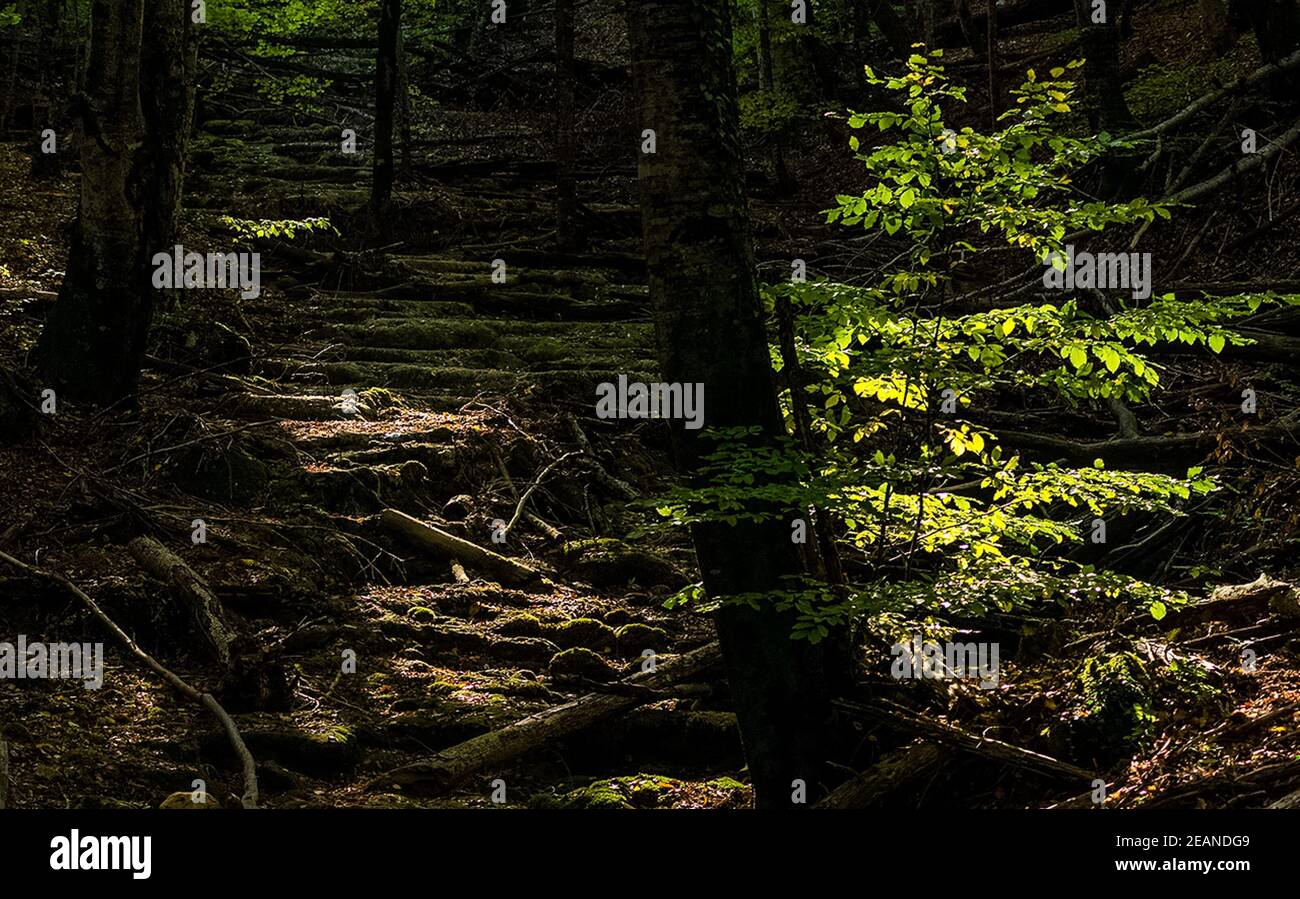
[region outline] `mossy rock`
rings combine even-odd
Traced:
[[[258,502],[265,497],[270,483],[270,471],[267,465],[238,443],[229,445],[209,443],[190,447],[177,458],[173,470],[173,477],[182,489],[201,498],[249,504]]]
[[[673,790],[676,782],[669,778],[653,775],[640,774],[597,781],[557,797],[544,795],[534,798],[529,805],[535,808],[580,809],[648,809],[658,807],[661,798]]]
[[[562,679],[568,677],[578,677],[603,682],[615,680],[618,676],[618,671],[611,664],[595,651],[584,647],[574,647],[555,654],[551,659],[548,667],[549,675],[554,679]]]
[[[220,809],[221,805],[211,794],[201,791],[196,794],[190,791],[181,791],[170,794],[160,805],[159,809],[201,810]]]
[[[670,644],[671,637],[664,629],[640,623],[631,623],[620,626],[615,632],[618,652],[621,657],[637,657],[645,650],[649,649],[662,654]]]
[[[543,632],[542,624],[536,616],[526,613],[514,615],[494,623],[492,630],[496,633],[503,636],[526,637],[540,637]]]
[[[1131,756],[1146,743],[1153,731],[1156,718],[1152,678],[1139,657],[1134,652],[1124,651],[1088,657],[1080,668],[1075,679],[1076,698],[1064,712],[1053,736],[1064,739],[1071,756],[1107,766]]]
[[[276,761],[288,768],[316,777],[329,777],[349,771],[360,761],[362,751],[360,741],[352,730],[343,726],[336,726],[322,732],[309,732],[269,721],[252,727],[241,725],[242,737],[255,759]],[[204,752],[225,759],[234,756],[224,733],[209,733],[202,740]]]
[[[590,618],[578,618],[566,621],[546,629],[546,635],[560,646],[564,648],[583,647],[598,651],[612,650],[616,642],[616,633],[613,628],[597,620]]]
[[[561,562],[567,573],[598,588],[610,588],[634,583],[645,586],[658,585],[678,590],[688,583],[687,578],[667,560],[649,551],[628,546],[620,541],[606,538],[573,542],[565,545],[561,554]]]

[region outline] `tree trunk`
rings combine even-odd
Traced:
[[[144,148],[144,122],[139,88],[145,0],[93,0],[91,41],[86,66],[86,94],[78,98],[78,136],[82,173],[79,211],[64,281],[36,350],[46,382],[70,397],[103,403],[116,401],[133,393],[143,359],[153,303],[143,251],[145,196],[154,187],[146,182],[149,158]]]
[[[1300,49],[1300,7],[1295,0],[1237,0],[1236,11],[1245,18],[1254,32],[1262,63],[1275,63]],[[1272,79],[1267,86],[1269,93],[1283,103],[1293,103],[1295,99],[1295,90],[1300,81],[1295,75],[1285,74]]]
[[[1222,57],[1232,48],[1235,38],[1229,19],[1226,0],[1198,0],[1198,9],[1202,27],[1208,44],[1216,57]]]
[[[739,147],[736,90],[732,68],[729,5],[723,0],[660,0],[629,5],[630,42],[636,92],[644,126],[657,134],[657,154],[642,154],[639,168],[644,244],[663,377],[670,382],[705,384],[709,428],[756,427],[753,443],[768,446],[785,432],[776,399],[751,250]],[[811,794],[822,781],[820,769],[828,754],[829,684],[824,648],[791,639],[794,615],[777,611],[770,601],[757,607],[726,603],[715,617],[758,807],[790,807],[793,781],[804,780]],[[797,547],[791,542],[789,522],[777,519],[760,523],[705,523],[692,530],[706,590],[713,598],[780,590],[783,577],[801,575]],[[695,476],[709,445],[676,422],[672,430],[677,464],[688,477]]]
[[[1238,0],[1239,8],[1254,32],[1262,61],[1266,63],[1275,62],[1300,48],[1300,8],[1295,0]]]
[[[999,47],[998,43],[999,31],[997,16],[997,8],[995,0],[988,0],[986,22],[987,48],[986,52],[988,71],[990,129],[996,132],[1001,103],[1001,95],[999,79]]]
[[[775,88],[787,94],[802,104],[812,104],[821,99],[822,90],[812,50],[811,15],[804,24],[796,24],[792,19],[792,8],[788,0],[761,0],[768,5],[769,55],[773,71],[773,81]]]
[[[574,21],[573,0],[556,0],[555,12],[556,72],[556,116],[557,200],[556,243],[559,250],[566,252],[578,250],[582,244],[576,227],[575,136]]]
[[[145,195],[144,245],[146,259],[159,252],[169,252],[175,243],[178,229],[189,138],[194,114],[194,79],[197,61],[197,42],[193,35],[190,4],[184,0],[149,0],[146,7],[141,67],[141,100],[147,136],[147,163],[146,182],[151,187]]]
[[[1103,131],[1113,135],[1123,134],[1133,130],[1136,124],[1124,97],[1120,61],[1120,33],[1111,9],[1107,6],[1100,22],[1094,22],[1094,10],[1089,0],[1075,0],[1076,18],[1080,31],[1080,51],[1086,62],[1084,68],[1084,93],[1090,125],[1095,132]]]
[[[873,21],[881,32],[895,58],[905,59],[911,54],[911,46],[917,39],[906,17],[898,13],[888,0],[855,0],[856,7],[865,10],[866,16]]]
[[[758,22],[758,57],[759,85],[762,90],[771,91],[774,87],[774,74],[772,54],[772,39],[769,3],[760,1],[757,6]]]
[[[401,10],[401,0],[381,0],[379,13],[377,66],[375,83],[376,99],[372,192],[370,205],[374,222],[378,225],[390,200],[394,178],[393,134],[395,101],[398,75],[398,50]]]

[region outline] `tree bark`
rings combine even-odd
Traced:
[[[783,435],[753,263],[740,157],[736,88],[732,69],[729,6],[724,0],[665,0],[628,5],[635,88],[643,126],[657,132],[657,153],[641,155],[639,171],[645,252],[663,377],[669,382],[705,384],[709,428],[755,427],[751,442],[768,446]],[[830,677],[826,647],[790,639],[795,617],[761,600],[757,608],[729,602],[717,613],[716,622],[758,807],[790,807],[793,781],[803,780],[811,793],[822,780],[820,768],[827,757]],[[758,523],[703,523],[692,530],[706,590],[713,598],[780,590],[783,577],[802,574],[788,522],[777,519]],[[675,421],[672,434],[679,468],[694,477],[708,445]]]
[[[1116,136],[1132,129],[1136,123],[1124,99],[1120,60],[1120,34],[1111,9],[1107,7],[1101,22],[1093,22],[1094,11],[1089,0],[1075,0],[1076,19],[1080,30],[1080,49],[1086,61],[1084,68],[1084,92],[1091,129],[1097,132],[1104,131]]]
[[[153,187],[147,183],[148,155],[144,147],[145,127],[139,92],[144,0],[94,0],[91,15],[91,42],[86,65],[86,93],[77,98],[78,134],[82,173],[79,211],[64,281],[39,342],[36,354],[46,381],[67,396],[99,403],[115,402],[133,393],[145,351],[153,304],[144,255],[145,195]]]
[[[225,669],[229,669],[232,663],[231,639],[232,633],[224,618],[222,605],[206,582],[182,560],[157,541],[149,537],[138,537],[128,542],[128,550],[139,565],[151,575],[171,587],[190,615],[196,630],[204,639],[209,655]]]
[[[1239,7],[1254,32],[1262,61],[1267,64],[1277,61],[1300,49],[1300,7],[1295,0],[1238,0]]]
[[[377,225],[391,198],[394,175],[393,136],[395,103],[398,75],[398,50],[401,12],[401,0],[381,0],[379,14],[379,42],[375,83],[376,99],[373,173],[371,203],[372,217]]]
[[[1235,38],[1229,19],[1227,4],[1226,0],[1198,0],[1198,10],[1202,27],[1208,44],[1216,57],[1222,57],[1232,48]]]
[[[573,0],[556,0],[555,8],[556,76],[556,121],[557,197],[556,246],[563,252],[576,251],[581,245],[576,223],[575,138],[574,17]]]
[[[146,260],[159,252],[170,252],[176,240],[183,190],[188,144],[194,113],[194,78],[197,62],[197,43],[193,34],[190,4],[184,0],[149,0],[146,7],[141,68],[141,100],[147,136],[146,183],[151,186],[145,195],[144,226],[144,247]]]

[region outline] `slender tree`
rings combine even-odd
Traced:
[[[1084,68],[1084,92],[1090,124],[1094,130],[1118,134],[1131,130],[1135,123],[1124,96],[1120,60],[1121,37],[1115,14],[1120,6],[1115,0],[1075,0],[1076,19],[1080,30],[1081,54],[1086,60]]]
[[[643,127],[656,133],[656,152],[641,155],[639,170],[644,245],[663,377],[670,382],[704,384],[707,426],[716,428],[756,427],[755,443],[769,445],[785,432],[778,408],[752,255],[738,135],[736,88],[732,66],[729,4],[724,0],[652,0],[628,5],[635,89]],[[814,790],[826,752],[830,680],[824,648],[791,639],[793,617],[762,601],[756,607],[726,603],[715,617],[758,806],[789,808],[794,781],[801,780]],[[707,592],[717,597],[776,591],[785,577],[802,571],[788,522],[696,525],[693,536]],[[707,446],[697,432],[673,427],[677,463],[688,478],[696,473]]]
[[[556,243],[560,250],[573,250],[581,244],[576,221],[575,140],[574,10],[573,0],[556,0],[555,9],[556,76],[556,114],[557,202]]]
[[[37,354],[45,380],[65,394],[99,403],[115,401],[133,392],[143,358],[152,311],[152,297],[146,277],[145,238],[145,193],[153,188],[145,181],[150,170],[148,153],[144,150],[145,124],[139,89],[145,0],[93,0],[91,38],[85,73],[86,91],[76,99],[77,131],[82,173],[79,210],[63,284],[39,342]]]
[[[391,198],[395,172],[393,142],[395,100],[397,91],[399,62],[399,36],[401,24],[401,0],[380,0],[379,14],[377,66],[375,84],[376,102],[375,113],[374,153],[371,206],[374,221],[378,223]]]

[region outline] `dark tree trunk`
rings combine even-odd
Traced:
[[[146,183],[151,186],[145,195],[144,245],[146,260],[156,253],[170,251],[176,240],[183,190],[188,144],[194,113],[194,79],[197,60],[197,44],[192,27],[191,6],[187,0],[147,0],[141,64],[141,100],[147,136],[147,162]]]
[[[401,9],[401,0],[381,0],[379,14],[377,67],[376,74],[376,100],[373,173],[371,203],[372,216],[377,224],[390,200],[394,178],[393,132],[394,126],[394,112],[398,75],[398,51]]]
[[[409,68],[409,55],[406,51],[403,31],[398,28],[398,73],[396,111],[401,149],[401,164],[400,175],[404,178],[408,177],[413,164],[412,153],[411,114]]]
[[[59,110],[65,98],[59,89],[57,66],[50,64],[60,56],[60,45],[62,2],[48,2],[41,23],[38,57],[43,63],[33,105],[32,125],[36,136],[36,148],[33,156],[32,177],[39,180],[57,177],[62,171],[60,153],[46,153],[41,149],[44,143],[43,132],[49,128],[59,132],[60,120]]]
[[[909,24],[906,16],[901,15],[896,11],[888,0],[854,0],[857,6],[866,10],[867,17],[874,21],[889,46],[893,56],[899,59],[906,59],[911,53],[911,46],[916,40],[916,36]]]
[[[758,427],[755,443],[769,445],[783,434],[751,251],[740,153],[729,10],[726,0],[664,0],[629,4],[630,39],[635,84],[643,127],[656,130],[658,153],[642,155],[639,170],[645,251],[663,376],[668,382],[704,383],[708,428]],[[728,603],[715,618],[758,807],[789,807],[793,781],[804,780],[812,794],[822,781],[821,768],[827,757],[830,676],[823,647],[791,639],[792,615],[778,612],[771,602],[760,602],[758,609]],[[778,591],[784,577],[803,573],[788,521],[756,523],[702,525],[692,530],[706,590],[714,597]],[[678,464],[689,477],[697,471],[708,444],[678,424],[672,429]]]
[[[811,14],[805,24],[797,24],[791,20],[792,10],[789,0],[760,0],[768,6],[769,56],[772,65],[774,86],[800,103],[811,104],[821,99],[822,91],[813,50]]]
[[[772,52],[772,38],[769,3],[765,2],[759,2],[757,8],[759,24],[759,38],[758,53],[759,83],[761,89],[771,91],[774,87],[774,76]]]
[[[1232,48],[1235,38],[1229,19],[1226,0],[1198,0],[1198,9],[1202,27],[1208,45],[1217,57],[1222,57]]]
[[[990,129],[996,131],[998,118],[1001,107],[1001,96],[999,74],[999,29],[997,15],[998,11],[995,0],[988,0],[986,20],[987,47],[986,52],[988,72],[989,95]]]
[[[1276,62],[1300,49],[1300,8],[1295,0],[1237,0],[1237,6],[1254,32],[1262,61],[1266,63]]]
[[[1107,7],[1104,22],[1094,22],[1092,4],[1087,0],[1075,0],[1076,17],[1080,30],[1080,53],[1086,60],[1084,68],[1084,92],[1090,125],[1094,131],[1104,131],[1116,136],[1132,129],[1136,123],[1125,101],[1120,63],[1120,32],[1111,9]]]
[[[556,119],[557,197],[556,244],[561,251],[573,251],[580,248],[582,242],[578,234],[576,218],[575,137],[574,19],[573,0],[555,0],[555,32],[557,63],[556,78]]]
[[[40,339],[37,354],[45,381],[68,396],[100,403],[116,401],[133,393],[144,354],[153,305],[144,252],[145,194],[154,188],[145,181],[149,160],[144,148],[144,122],[139,88],[145,0],[93,0],[92,31],[86,66],[86,94],[77,99],[78,135],[82,173],[79,212],[62,289]]]

